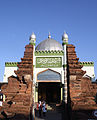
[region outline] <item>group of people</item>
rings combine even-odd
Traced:
[[[45,101],[41,102],[40,100],[39,103],[37,105],[37,109],[39,112],[39,117],[41,117],[41,113],[43,113],[44,118],[46,115],[47,110]]]

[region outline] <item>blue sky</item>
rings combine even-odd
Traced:
[[[29,44],[29,36],[33,31],[36,35],[37,44],[48,37],[48,32],[52,32],[51,33],[52,38],[62,43],[62,42],[61,38],[64,31],[64,30],[68,33],[69,39],[69,44],[74,44],[76,47],[77,56],[78,56],[80,61],[94,61],[96,78],[97,78],[97,52],[96,54],[97,48],[97,0],[0,0],[0,81],[3,81],[3,77],[4,71],[5,62],[15,62],[20,61],[20,58],[22,58],[24,53],[24,48],[26,44]]]

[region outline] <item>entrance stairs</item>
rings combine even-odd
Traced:
[[[40,118],[38,112],[39,111],[36,111],[35,116],[35,120],[64,120],[63,115],[64,117],[64,110],[62,105],[60,104],[51,104],[47,105],[47,110],[45,118],[42,113]]]

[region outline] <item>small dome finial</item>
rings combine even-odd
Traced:
[[[30,37],[30,39],[36,39],[36,37],[34,33],[34,31]]]
[[[49,31],[48,37],[50,40],[51,36],[50,33]]]
[[[64,30],[64,34],[62,35],[62,39],[68,39],[68,36],[66,32]]]
[[[31,44],[35,43],[36,39],[36,37],[33,31],[32,36],[31,34],[29,41],[30,39],[30,44]]]
[[[66,43],[64,44],[68,43],[68,36],[66,32],[64,31],[63,35],[62,36],[63,43]]]

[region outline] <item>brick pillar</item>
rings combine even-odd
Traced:
[[[67,65],[68,71],[68,91],[70,96],[71,104],[72,109],[80,109],[78,108],[87,109],[85,108],[89,109],[93,108],[94,105],[97,106],[94,100],[94,96],[96,96],[97,90],[97,85],[96,83],[92,83],[91,79],[89,78],[84,77],[85,71],[84,72],[81,68],[83,67],[78,60],[80,59],[78,58],[77,57],[75,50],[75,46],[73,45],[67,45],[67,55],[68,67]]]
[[[81,69],[82,67],[79,62],[78,63],[79,57],[78,59],[75,51],[75,46],[73,45],[68,44],[67,47],[67,57],[68,61],[67,59],[68,65],[68,78],[69,82],[68,80],[69,84],[69,87],[68,85],[69,89],[70,97],[72,104],[76,104],[76,103],[80,98],[79,99],[81,92],[81,80],[82,76],[86,73]]]
[[[19,119],[24,116],[23,120],[28,120],[30,116],[31,109],[33,100],[32,95],[33,97],[32,93],[33,93],[32,89],[33,83],[33,45],[26,45],[25,49],[24,56],[25,57],[21,58],[21,62],[19,62],[17,66],[18,66],[18,70],[16,71],[15,72],[17,76],[17,77],[12,76],[10,77],[9,77],[8,81],[8,85],[6,87],[2,86],[2,91],[5,96],[6,96],[6,100],[3,104],[3,108],[7,118],[9,115],[9,113],[16,116],[13,117],[17,117],[15,118]]]

